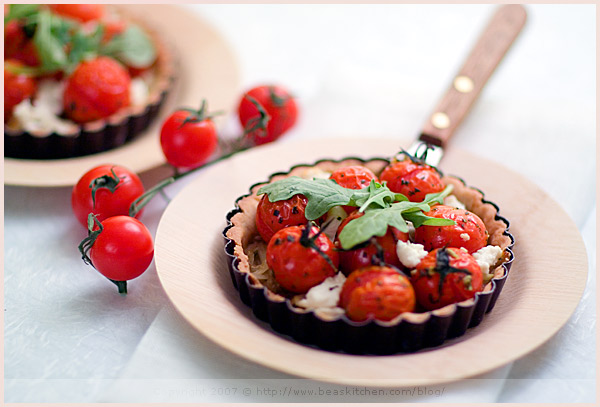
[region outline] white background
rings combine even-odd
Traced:
[[[171,308],[152,266],[143,276],[130,283],[130,295],[118,297],[113,286],[80,261],[76,247],[85,233],[70,214],[70,188],[48,189],[5,187],[5,350],[5,402],[191,401],[263,401],[259,396],[208,399],[199,392],[163,392],[179,379],[198,380],[194,386],[237,386],[233,378],[294,379],[242,360],[217,347],[188,326]],[[583,300],[568,324],[542,348],[500,371],[489,381],[487,391],[469,381],[450,386],[441,398],[373,398],[382,401],[416,401],[591,402],[595,399],[595,312],[596,58],[596,8],[592,5],[528,5],[529,19],[521,35],[484,90],[480,98],[450,144],[501,163],[527,177],[562,205],[582,232],[590,258],[590,278]],[[382,137],[404,139],[415,138],[496,5],[199,5],[187,7],[219,30],[238,56],[243,90],[260,83],[285,84],[298,98],[302,113],[298,125],[281,141],[330,137]],[[142,219],[154,233],[165,205],[159,198],[146,211]],[[147,188],[157,181],[159,175],[153,171],[142,176]],[[184,180],[168,189],[172,197],[190,180]],[[236,125],[232,118],[223,132],[235,131]],[[309,401],[347,401],[340,398]]]

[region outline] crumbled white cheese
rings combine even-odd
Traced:
[[[14,109],[13,114],[19,125],[22,129],[33,135],[45,136],[54,132],[61,134],[68,134],[72,133],[76,130],[76,126],[73,122],[59,118],[45,105],[32,105],[29,99],[19,103]]]
[[[445,205],[461,209],[466,209],[465,204],[460,201],[459,201],[455,195],[451,194],[444,198],[444,203]]]
[[[132,106],[141,106],[146,104],[148,100],[149,96],[149,91],[147,83],[143,79],[139,78],[132,78],[130,86],[130,100]]]
[[[464,242],[465,240],[465,242],[470,240],[470,235],[467,233],[462,233],[461,235],[460,233],[460,237]]]
[[[63,134],[68,134],[73,132],[78,128],[73,122],[59,118],[58,115],[62,112],[63,106],[62,100],[65,84],[54,80],[43,80],[38,85],[38,90],[35,99],[32,101],[28,99],[24,100],[14,107],[13,114],[18,126],[33,135],[45,135],[55,132]]]
[[[38,84],[38,88],[34,103],[35,106],[43,106],[55,115],[60,115],[63,110],[63,95],[66,84],[64,81],[44,80]]]
[[[311,167],[306,169],[305,169],[299,176],[304,179],[310,179],[308,180],[317,179],[328,179],[331,175],[331,173],[316,167]]]
[[[332,242],[335,238],[335,236],[338,229],[343,220],[348,216],[345,210],[340,206],[335,206],[328,211],[326,219],[323,223],[324,227],[323,232]]]
[[[424,248],[423,244],[418,244],[410,242],[406,242],[399,240],[397,243],[396,252],[400,261],[405,267],[412,268],[416,267],[421,261],[428,253]]]
[[[311,288],[305,295],[305,297],[297,302],[297,305],[309,310],[314,310],[326,308],[337,308],[338,303],[341,290],[346,278],[340,271],[339,273],[332,277],[329,277],[320,284]]]
[[[503,251],[501,247],[489,245],[478,250],[477,252],[473,253],[473,256],[479,265],[483,273],[488,273],[491,266],[495,265],[498,261],[502,255]]]

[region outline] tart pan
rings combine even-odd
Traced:
[[[246,202],[251,202],[257,191],[262,185],[283,177],[296,174],[303,169],[316,166],[326,170],[340,166],[362,164],[379,171],[390,161],[380,158],[367,160],[350,157],[340,160],[321,160],[311,165],[304,164],[293,167],[289,173],[276,173],[269,176],[269,181],[253,185],[249,193],[236,199],[236,207],[227,214],[227,225],[223,232],[228,265],[233,285],[238,291],[242,302],[251,307],[254,314],[258,319],[268,322],[274,331],[292,338],[299,343],[315,346],[324,350],[357,354],[376,354],[383,355],[399,353],[414,352],[424,348],[439,346],[449,339],[461,336],[470,328],[477,326],[488,312],[492,310],[508,276],[514,257],[512,250],[515,240],[509,232],[509,222],[498,214],[498,206],[484,199],[483,192],[469,187],[458,177],[444,177],[444,183],[452,183],[455,187],[454,193],[467,204],[467,208],[482,217],[490,233],[490,244],[499,243],[505,252],[503,264],[496,268],[492,280],[474,298],[433,311],[421,313],[406,313],[389,322],[378,321],[373,319],[358,323],[350,320],[344,315],[335,318],[294,307],[289,299],[271,292],[249,273],[247,264],[240,256],[242,236],[232,231],[236,226],[240,227],[250,216],[244,213]],[[493,231],[489,228],[493,222]]]
[[[4,126],[4,157],[31,159],[59,159],[84,156],[110,150],[120,146],[130,141],[147,129],[157,116],[175,80],[176,62],[170,49],[157,33],[146,27],[144,23],[135,18],[130,19],[143,27],[150,36],[153,43],[157,48],[157,58],[154,69],[156,77],[151,85],[148,100],[145,105],[127,107],[104,119],[76,126],[76,130],[68,134],[49,133],[39,134],[34,134]]]

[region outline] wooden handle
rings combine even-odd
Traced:
[[[452,84],[431,115],[425,125],[419,139],[432,144],[444,147],[448,140],[462,121],[479,95],[483,87],[520,32],[526,21],[526,10],[520,5],[513,4],[500,6],[485,29],[459,72],[454,78]]]

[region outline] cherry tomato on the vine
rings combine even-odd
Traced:
[[[473,257],[460,248],[450,248],[435,249],[425,256],[412,272],[411,281],[415,290],[418,303],[427,310],[434,310],[450,304],[466,300],[473,297],[475,293],[483,289],[483,278],[481,268]]]
[[[346,315],[352,320],[359,322],[372,318],[388,322],[403,312],[412,312],[415,307],[415,293],[407,277],[390,267],[370,266],[353,271],[344,283],[340,295],[339,306],[346,310]]]
[[[89,250],[89,257],[93,266],[106,277],[118,283],[136,278],[146,270],[152,261],[154,250],[152,237],[146,226],[136,219],[128,216],[113,216],[101,222],[102,228],[93,241]]]
[[[308,229],[304,226],[292,226],[283,229],[274,234],[267,247],[267,263],[273,271],[276,281],[284,288],[295,293],[304,293],[312,287],[321,283],[327,278],[336,275],[338,263],[338,254],[334,249],[334,245],[326,235],[319,233],[319,228],[312,226]]]
[[[419,202],[423,200],[427,194],[439,192],[444,189],[444,185],[435,169],[425,164],[417,163],[407,158],[406,160],[395,162],[388,165],[382,172],[380,177],[382,182],[387,182],[388,188],[394,192],[400,193],[406,196],[411,202]]]
[[[108,57],[102,56],[91,60],[82,62],[67,79],[66,85],[63,97],[63,106],[67,117],[79,123],[87,122],[107,117],[121,109],[130,105],[130,89],[131,79],[127,70],[117,61]]]
[[[14,107],[22,101],[31,97],[35,94],[37,86],[35,80],[28,76],[21,74],[15,74],[8,71],[5,67],[4,72],[4,119],[6,123],[11,118]],[[18,66],[20,64],[11,60],[12,65]]]
[[[161,130],[160,139],[162,150],[168,163],[175,167],[182,168],[192,168],[197,167],[205,163],[214,152],[218,145],[218,138],[216,128],[211,116],[207,111],[206,102],[203,102],[199,111],[189,110],[178,110],[168,117],[164,123]]]
[[[267,85],[263,85],[254,88],[245,93],[240,102],[238,109],[238,114],[240,122],[245,131],[245,135],[253,145],[259,145],[271,142],[277,139],[294,125],[297,119],[298,109],[294,99],[287,90],[280,86]]]
[[[128,215],[131,203],[144,193],[144,187],[139,177],[133,172],[121,166],[113,165],[101,165],[90,170],[82,176],[72,190],[71,201],[73,211],[77,219],[86,228],[88,224],[88,215],[93,212],[100,221],[116,215]]]
[[[436,248],[449,247],[464,247],[469,253],[473,253],[487,245],[488,234],[484,222],[476,214],[464,209],[460,209],[444,205],[436,205],[424,214],[436,218],[450,219],[456,222],[454,225],[442,226],[431,226],[423,225],[415,229],[414,239],[416,243],[424,244],[425,250],[430,251]]]

